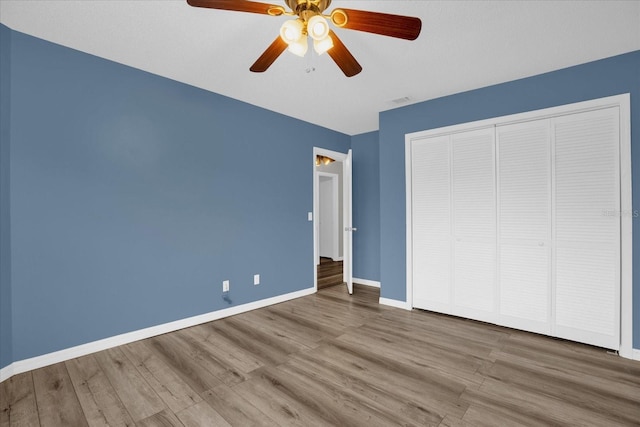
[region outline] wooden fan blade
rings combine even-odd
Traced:
[[[284,7],[270,4],[244,0],[187,0],[187,2],[190,6],[197,7],[236,11],[263,14],[269,14],[270,9],[274,15],[279,15],[284,11]],[[276,11],[282,11],[279,13]]]
[[[349,9],[337,9],[332,12],[331,17],[333,23],[338,27],[377,34],[409,40],[415,40],[420,33],[422,24],[419,18],[375,12]]]
[[[342,42],[332,30],[330,30],[329,34],[333,41],[333,47],[328,50],[327,52],[347,77],[351,77],[361,72],[362,68],[361,66]]]
[[[282,40],[279,35],[274,41],[256,61],[250,68],[250,71],[255,72],[263,72],[267,70],[273,63],[288,47],[287,43]]]

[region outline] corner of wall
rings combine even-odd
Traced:
[[[4,371],[9,368],[13,360],[12,316],[11,267],[10,216],[10,116],[11,94],[11,41],[12,31],[4,25],[0,25],[0,370]]]

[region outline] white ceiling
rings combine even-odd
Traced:
[[[338,29],[334,30],[364,68],[356,77],[346,78],[328,55],[318,56],[310,51],[304,59],[285,52],[265,74],[250,73],[249,67],[275,38],[283,21],[289,18],[189,7],[185,0],[0,0],[0,22],[15,30],[243,101],[351,135],[378,129],[378,112],[401,106],[392,101],[406,97],[413,103],[533,75],[640,49],[640,1],[410,1],[388,0],[362,1],[334,0],[328,10],[341,7],[417,16],[423,21],[422,33],[416,41],[405,41],[367,33]],[[283,5],[282,0],[270,2]]]

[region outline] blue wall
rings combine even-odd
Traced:
[[[11,296],[11,259],[10,228],[10,212],[9,208],[10,200],[10,186],[9,181],[10,175],[9,162],[10,134],[10,99],[11,43],[11,31],[7,28],[0,25],[0,368],[9,365],[12,360],[12,319]]]
[[[515,81],[441,98],[381,113],[380,118],[380,158],[385,160],[380,164],[381,240],[381,296],[406,302],[405,198],[404,134],[413,132],[566,104],[624,93],[631,93],[632,160],[634,169],[640,162],[640,56],[640,51],[630,53]],[[640,348],[640,279],[637,273],[640,269],[640,234],[635,233],[633,245],[634,267],[633,303],[634,348]],[[633,172],[633,191],[634,209],[640,209],[640,174]],[[638,226],[638,219],[634,219],[634,229]]]
[[[12,31],[11,48],[11,184],[13,362],[127,332],[229,307],[220,290],[223,279],[230,279],[232,306],[313,287],[313,224],[307,221],[307,212],[312,211],[313,146],[344,152],[351,146],[349,136]],[[253,273],[261,274],[261,286],[253,286]]]
[[[351,140],[353,155],[353,224],[358,230],[353,235],[353,276],[357,278],[375,281],[380,281],[380,211],[379,154],[378,131],[353,136]]]

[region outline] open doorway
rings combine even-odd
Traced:
[[[351,213],[351,155],[350,151],[346,154],[318,148],[314,148],[314,280],[316,289],[345,283],[349,294],[353,291],[351,268],[352,240]]]
[[[342,211],[343,205],[341,201],[342,191],[342,165],[335,162],[324,163],[317,160],[316,171],[318,182],[318,245],[319,263],[317,267],[317,288],[320,289],[336,285],[343,284],[343,247],[341,239]]]
[[[342,246],[340,241],[341,215],[342,205],[340,201],[341,192],[339,186],[341,183],[341,174],[337,173],[330,173],[318,171],[318,199],[319,203],[318,210],[319,236],[318,249],[318,253],[321,258],[328,258],[334,261],[342,261]]]

